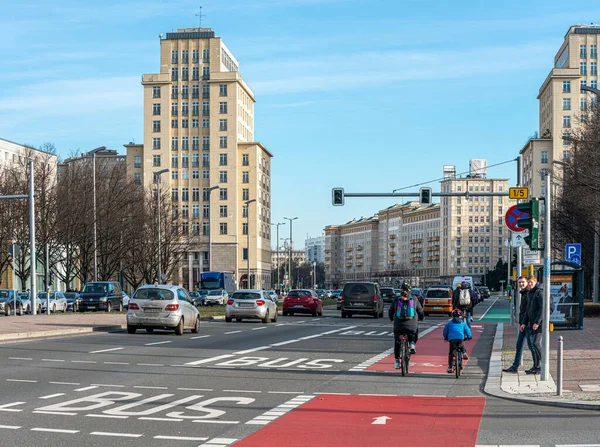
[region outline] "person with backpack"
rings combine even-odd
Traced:
[[[453,352],[458,347],[463,353],[463,359],[468,359],[463,341],[466,339],[469,340],[473,337],[469,327],[462,319],[462,311],[455,308],[452,312],[452,320],[447,323],[444,328],[443,333],[444,340],[449,342],[448,366],[447,373],[452,373]]]
[[[394,324],[394,346],[395,368],[400,369],[400,335],[406,335],[410,344],[411,354],[416,354],[416,349],[415,344],[418,339],[418,321],[424,320],[424,311],[420,301],[410,294],[410,286],[405,282],[401,288],[400,296],[395,297],[389,309],[388,314],[389,318]]]
[[[469,328],[471,327],[471,320],[475,299],[474,295],[469,283],[467,281],[463,281],[455,290],[453,296],[453,309],[460,309]]]

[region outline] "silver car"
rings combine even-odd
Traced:
[[[43,313],[47,311],[47,307],[49,304],[50,312],[54,313],[58,311],[66,312],[68,304],[65,295],[61,292],[50,292],[48,301],[47,292],[38,292],[37,299],[40,305],[40,312]]]
[[[244,319],[261,319],[263,323],[273,322],[277,322],[277,305],[273,299],[263,290],[239,290],[234,292],[226,303],[225,312],[225,322],[232,322],[234,317],[238,322]]]
[[[228,294],[226,290],[221,289],[219,290],[210,290],[207,297],[206,302],[209,305],[216,305],[214,304],[223,305],[226,303],[229,298]]]
[[[174,330],[177,335],[182,335],[185,329],[190,329],[194,333],[198,333],[200,325],[200,313],[194,305],[193,300],[183,287],[167,285],[145,285],[137,289],[130,299],[126,316],[127,322],[127,330],[129,334],[134,334],[138,328],[145,328],[147,332],[152,332],[156,328],[161,329]]]

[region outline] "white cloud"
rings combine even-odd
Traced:
[[[259,94],[273,94],[341,90],[363,86],[371,86],[389,82],[436,80],[478,77],[523,70],[534,67],[546,70],[551,61],[556,47],[551,43],[539,42],[527,45],[470,48],[463,51],[420,49],[354,53],[350,55],[335,54],[246,64],[243,70],[244,76],[254,91]]]

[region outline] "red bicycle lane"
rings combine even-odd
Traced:
[[[337,395],[322,394],[235,444],[242,447],[261,447],[267,445],[282,445],[286,447],[357,446],[408,446],[412,447],[449,446],[475,446],[479,428],[485,405],[485,397],[427,397],[393,396]]]
[[[411,357],[409,373],[435,373],[446,374],[448,359],[449,344],[443,340],[443,327],[439,327],[418,340],[416,345],[417,349],[417,353]],[[393,354],[392,354],[365,369],[365,371],[392,372],[402,372],[395,369],[394,364],[395,359]],[[483,331],[483,325],[471,324],[473,338],[464,342],[468,353],[472,352]],[[464,360],[462,365],[467,368],[468,360]]]

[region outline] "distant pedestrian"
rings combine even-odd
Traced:
[[[518,278],[517,284],[519,288],[519,292],[521,295],[521,299],[518,318],[519,330],[516,345],[516,349],[515,358],[512,365],[510,367],[503,369],[504,372],[515,373],[517,372],[521,362],[524,344],[526,337],[526,324],[527,300],[529,288],[528,287],[528,279],[524,275]]]
[[[531,351],[533,359],[533,367],[525,372],[528,374],[539,374],[541,371],[541,357],[542,349],[541,345],[542,333],[543,305],[543,291],[535,276],[528,277],[528,287],[527,304],[525,316],[526,331],[527,343]]]

